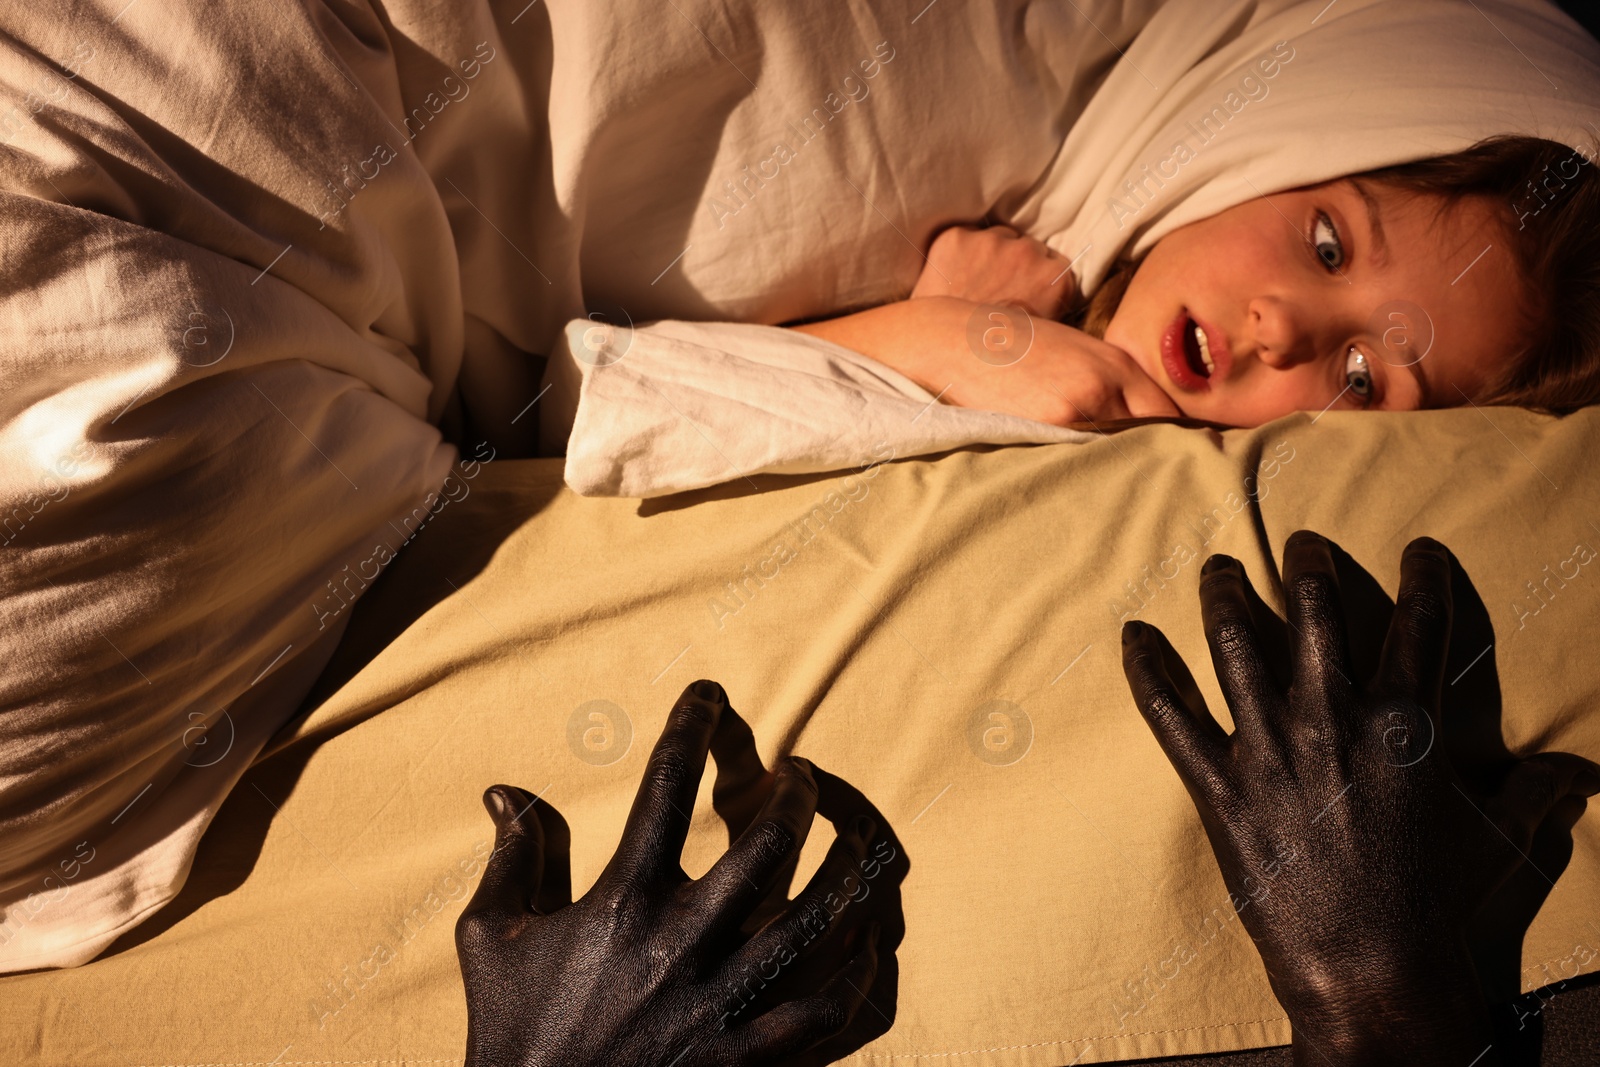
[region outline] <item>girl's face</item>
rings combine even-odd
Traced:
[[[1295,411],[1342,409],[1406,410],[1464,404],[1520,351],[1527,322],[1521,285],[1495,204],[1468,197],[1444,215],[1436,215],[1438,200],[1348,178],[1250,201],[1174,231],[1158,241],[1138,267],[1103,339],[1128,352],[1188,416],[1233,426],[1254,426]]]

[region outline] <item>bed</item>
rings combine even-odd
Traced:
[[[1127,696],[1116,649],[1119,618],[1156,623],[1194,665],[1206,663],[1194,592],[1203,555],[1226,550],[1277,608],[1273,555],[1293,528],[1336,531],[1363,648],[1395,585],[1400,547],[1423,532],[1452,545],[1481,602],[1460,601],[1448,682],[1451,730],[1497,733],[1514,752],[1550,747],[1600,758],[1599,678],[1579,649],[1600,618],[1589,547],[1600,543],[1588,480],[1600,412],[1558,420],[1513,410],[1462,410],[1399,416],[1330,413],[1220,434],[1154,425],[1089,444],[963,451],[840,475],[775,478],[652,501],[583,499],[563,487],[555,460],[487,463],[369,593],[303,716],[278,736],[221,808],[179,899],[88,967],[0,979],[5,1063],[172,1064],[457,1063],[465,1019],[451,927],[493,837],[480,790],[498,780],[536,790],[571,826],[571,888],[581,894],[612,850],[649,746],[675,693],[699,675],[723,681],[763,763],[796,751],[862,794],[905,853],[903,938],[873,1003],[894,1023],[845,1062],[1046,1067],[1284,1044],[1289,1031],[1222,885],[1190,803]],[[1600,822],[1578,823],[1573,856],[1525,939],[1519,982],[1531,990],[1599,969]],[[702,872],[728,840],[707,774],[684,865]],[[804,877],[830,835],[820,819],[799,871]],[[1208,669],[1197,671],[1212,708],[1224,708]]]
[[[1131,707],[1112,649],[1122,619],[1157,622],[1194,664],[1205,662],[1192,590],[1203,554],[1227,550],[1271,596],[1274,552],[1293,528],[1316,527],[1343,545],[1363,610],[1380,615],[1405,540],[1424,532],[1454,547],[1479,595],[1459,619],[1451,692],[1479,744],[1600,754],[1592,663],[1595,418],[1473,408],[1408,415],[1299,415],[1250,432],[1158,426],[1022,449],[937,438],[791,474],[722,473],[722,485],[641,500],[572,492],[561,459],[536,458],[542,363],[574,321],[729,323],[735,334],[907,295],[930,236],[949,223],[997,217],[1051,244],[1091,287],[1119,253],[1248,197],[1522,130],[1581,145],[1600,121],[1600,84],[1598,47],[1541,0],[1482,0],[1482,21],[1444,0],[1126,4],[859,5],[850,20],[819,9],[471,0],[198,8],[104,1],[59,24],[23,8],[0,17],[0,278],[0,659],[0,971],[0,1059],[7,1063],[233,1065],[457,1061],[465,1018],[449,930],[489,847],[480,789],[502,779],[540,792],[571,826],[571,884],[580,892],[609,851],[667,701],[695,676],[722,680],[750,731],[743,767],[799,751],[892,829],[908,866],[883,891],[903,903],[904,931],[853,1063],[1059,1065],[1281,1044],[1289,1036],[1180,787]],[[1590,816],[1508,979],[1542,989],[1596,970],[1597,830]],[[1135,209],[1107,210],[1148,156],[1256,71],[1231,132]],[[703,870],[727,836],[708,776],[685,864]],[[1336,108],[1349,128],[1308,125],[1306,108]]]

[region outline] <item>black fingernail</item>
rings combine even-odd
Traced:
[[[502,794],[498,789],[492,787],[483,794],[483,803],[489,815],[498,827],[504,822],[510,810]]]
[[[1138,640],[1143,635],[1144,627],[1144,623],[1137,621],[1130,621],[1125,623],[1122,632],[1122,641],[1124,645],[1130,644]]]
[[[726,702],[726,697],[722,686],[714,681],[703,679],[695,682],[691,687],[691,691],[699,698],[707,702],[715,704],[722,704]]]
[[[1201,575],[1206,576],[1223,569],[1232,567],[1237,561],[1228,555],[1216,554],[1206,560],[1201,569]]]
[[[876,822],[867,815],[859,815],[854,822],[854,831],[865,842],[870,842],[876,831]]]

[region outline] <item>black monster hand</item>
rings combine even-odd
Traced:
[[[1487,1064],[1495,1061],[1485,1003],[1466,938],[1469,925],[1494,894],[1525,862],[1533,836],[1549,818],[1571,826],[1600,785],[1600,768],[1576,756],[1550,752],[1518,760],[1493,794],[1474,800],[1439,745],[1420,745],[1451,727],[1438,714],[1452,612],[1450,556],[1441,544],[1426,538],[1411,542],[1402,558],[1399,594],[1375,678],[1353,677],[1333,560],[1326,540],[1302,530],[1285,544],[1283,573],[1292,683],[1283,687],[1250,604],[1243,569],[1230,557],[1212,556],[1201,573],[1202,614],[1214,668],[1236,728],[1228,735],[1210,714],[1186,667],[1159,630],[1134,622],[1124,629],[1124,667],[1135,701],[1193,798],[1229,891],[1245,904],[1240,913],[1294,1029],[1297,1064]]]
[[[535,909],[545,860],[545,838],[531,797],[515,787],[496,785],[483,798],[497,826],[495,851],[455,930],[469,1014],[468,1067],[722,1067],[783,1062],[846,1030],[872,986],[877,966],[877,926],[865,923],[864,909],[834,892],[868,866],[867,843],[877,828],[861,817],[835,840],[816,875],[795,901],[751,935],[741,929],[799,854],[817,809],[818,791],[811,765],[797,757],[781,761],[762,812],[702,879],[689,879],[679,863],[711,740],[727,698],[719,684],[700,680],[677,701],[651,757],[616,853],[591,890],[576,902],[542,914]],[[792,959],[792,981],[748,1004],[745,992],[769,987],[771,961]],[[827,963],[819,977],[806,961]]]

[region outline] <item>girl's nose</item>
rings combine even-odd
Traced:
[[[1261,297],[1251,301],[1248,311],[1248,320],[1257,348],[1258,358],[1265,365],[1279,369],[1286,369],[1314,357],[1316,352],[1315,342],[1308,328],[1305,313],[1276,297]]]

